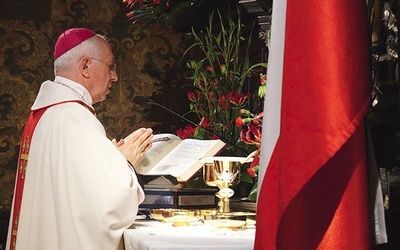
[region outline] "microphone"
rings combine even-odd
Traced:
[[[150,99],[144,96],[139,95],[135,95],[132,99],[133,102],[141,106],[147,104],[155,105],[175,115],[194,126],[197,127],[201,128],[215,136],[219,138],[224,142],[240,150],[248,155],[250,153],[245,150],[239,147],[235,144],[226,139],[212,131],[205,127],[190,120],[183,116],[164,106],[158,103],[154,102]]]

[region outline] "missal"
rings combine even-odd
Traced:
[[[146,152],[141,161],[135,168],[138,174],[158,176],[169,175],[175,177],[178,182],[186,182],[201,168],[204,163],[200,160],[206,157],[210,157],[215,155],[224,147],[225,143],[219,139],[213,140],[187,139],[182,140],[180,137],[172,134],[157,134],[153,136],[152,144],[152,148]]]

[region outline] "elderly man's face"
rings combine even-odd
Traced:
[[[93,104],[100,101],[104,101],[109,93],[113,83],[117,81],[118,77],[114,60],[113,54],[109,45],[106,41],[101,38],[97,38],[101,44],[101,50],[99,54],[99,58],[90,58],[90,73],[91,71],[90,87],[89,85],[91,95],[93,100]]]

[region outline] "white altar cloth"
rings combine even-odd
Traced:
[[[255,234],[255,226],[250,226],[244,230],[238,230],[236,231],[224,228],[216,228],[199,222],[188,226],[175,227],[170,224],[152,221],[150,222],[137,222],[124,232],[124,241],[126,250],[167,250],[190,249],[197,249],[218,250],[223,249],[242,250],[253,249]]]

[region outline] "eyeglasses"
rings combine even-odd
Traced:
[[[107,65],[108,65],[110,71],[116,71],[117,65],[115,61],[114,61],[110,64],[102,60],[94,58],[90,58],[90,59],[98,61],[106,64]]]

